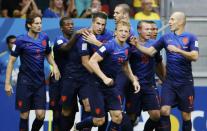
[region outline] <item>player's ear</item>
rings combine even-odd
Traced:
[[[115,30],[114,35],[115,37],[117,34],[117,30]]]
[[[26,25],[28,26],[26,27],[31,28],[31,25],[29,24]]]

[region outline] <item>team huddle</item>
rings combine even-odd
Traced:
[[[36,118],[32,125],[32,131],[39,131],[44,121],[46,106],[46,93],[44,69],[44,59],[46,58],[50,65],[52,65],[49,84],[50,108],[53,112],[53,122],[52,126],[54,131],[68,131],[72,129],[79,131],[89,131],[94,127],[98,127],[98,131],[133,131],[133,127],[137,124],[142,111],[148,111],[149,117],[144,127],[144,131],[171,131],[170,114],[171,108],[177,106],[182,114],[183,122],[182,131],[191,131],[192,126],[191,119],[191,111],[193,111],[194,95],[193,78],[192,73],[191,62],[198,59],[198,39],[193,35],[184,31],[186,20],[185,14],[181,12],[176,12],[171,15],[169,22],[171,32],[162,36],[156,41],[158,30],[156,24],[152,21],[139,21],[137,25],[137,29],[133,29],[130,25],[130,9],[128,5],[124,4],[118,4],[114,11],[115,30],[112,32],[106,29],[107,14],[100,12],[93,14],[91,26],[87,28],[83,28],[78,30],[74,30],[74,24],[71,18],[65,17],[61,18],[59,24],[62,35],[56,37],[53,48],[50,45],[49,38],[46,33],[41,32],[42,24],[42,17],[34,14],[26,19],[25,26],[28,32],[26,34],[18,36],[15,43],[12,48],[11,54],[7,68],[5,86],[6,95],[11,95],[12,89],[10,82],[11,73],[15,62],[19,55],[21,63],[19,70],[16,93],[16,107],[20,112],[19,131],[28,131],[28,119],[30,110],[35,110]],[[155,73],[162,83],[161,96],[157,91],[155,79]],[[163,63],[163,60],[160,51],[164,48],[166,52],[166,67]],[[75,116],[78,111],[81,113],[81,121],[74,124]],[[78,101],[82,107],[81,112],[78,108]],[[138,38],[134,34],[135,30],[139,33]],[[112,120],[108,122],[108,112]]]

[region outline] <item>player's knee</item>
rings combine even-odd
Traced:
[[[43,111],[41,112],[36,112],[36,118],[39,120],[44,120],[45,116],[45,112]]]
[[[127,114],[127,115],[129,118],[132,124],[135,124],[137,119],[137,115],[133,113],[129,113],[131,114]]]
[[[70,108],[62,108],[62,115],[65,116],[70,116],[72,111],[71,110]]]
[[[29,117],[29,112],[22,112],[21,114],[20,112],[20,117],[23,119],[28,119]]]
[[[162,107],[160,111],[161,115],[168,116],[170,115],[170,107],[166,106]]]
[[[45,116],[44,114],[39,114],[35,116],[37,117],[36,118],[39,120],[44,120]]]
[[[82,100],[84,108],[84,109],[86,112],[90,112],[91,111],[90,102],[89,104],[89,99],[87,98],[83,100]]]
[[[191,113],[183,112],[182,113],[182,117],[184,121],[192,120],[191,119]]]
[[[158,110],[153,110],[149,112],[150,116],[150,120],[151,119],[155,121],[159,121],[160,117],[160,111]]]
[[[112,121],[115,123],[120,124],[122,121],[123,115],[122,117],[122,112],[120,111],[116,111],[118,112],[114,112],[111,117],[112,117]]]
[[[105,122],[105,117],[101,117],[103,118],[94,118],[93,121],[94,125],[97,126],[102,126]]]

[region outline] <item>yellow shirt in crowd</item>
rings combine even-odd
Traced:
[[[139,12],[135,14],[134,19],[137,20],[160,20],[160,17],[157,13],[151,12],[150,15],[146,16],[148,15],[143,14],[143,12]]]

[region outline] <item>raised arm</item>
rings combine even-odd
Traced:
[[[41,15],[41,10],[39,10],[34,0],[31,0],[32,8],[34,13]]]
[[[131,38],[130,39],[130,43],[135,46],[136,46],[136,48],[145,54],[150,56],[154,56],[155,55],[157,51],[153,46],[149,47],[145,47],[139,44],[138,40],[134,37],[133,37]]]
[[[67,51],[71,49],[76,42],[77,40],[77,36],[82,34],[82,32],[84,32],[89,29],[84,28],[79,30],[78,30],[73,33],[68,43],[67,44],[63,44],[60,48],[60,50]]]
[[[29,0],[31,1],[28,1],[26,5],[22,8],[20,12],[20,16],[22,16],[27,13],[28,10],[31,5],[32,1],[33,0]]]
[[[12,88],[11,83],[10,81],[13,68],[15,62],[17,58],[13,56],[10,55],[9,61],[7,65],[6,75],[5,86],[5,90],[7,95],[10,96],[12,92]]]

